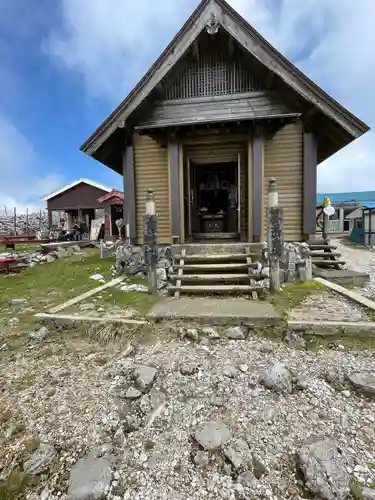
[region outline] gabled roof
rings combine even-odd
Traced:
[[[206,27],[215,23],[224,29],[246,50],[261,63],[280,78],[291,88],[336,123],[354,139],[369,130],[368,126],[338,103],[300,71],[271,45],[253,28],[224,0],[201,0],[199,5],[179,32],[150,69],[125,99],[81,147],[86,154],[93,155],[116,129],[126,127],[126,121],[129,116],[152,91],[184,54]]]
[[[109,193],[112,189],[98,183],[94,181],[84,178],[80,178],[60,188],[55,191],[43,196],[41,199],[44,201],[47,201],[78,185],[82,183],[86,184],[101,190]]]
[[[121,191],[114,189],[113,190],[105,195],[104,195],[97,200],[99,201],[97,202],[102,203],[109,200],[110,199],[115,197],[120,199],[123,200],[124,200],[124,193]]]

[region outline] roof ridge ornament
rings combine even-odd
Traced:
[[[220,25],[220,21],[218,17],[213,13],[212,12],[211,17],[207,22],[205,27],[207,32],[209,35],[213,35],[217,33],[219,31]]]

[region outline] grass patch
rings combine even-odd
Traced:
[[[119,306],[117,307],[126,306],[135,309],[142,315],[147,313],[159,299],[159,296],[151,295],[145,292],[126,292],[116,289],[107,289],[100,293],[101,297],[100,301],[102,306],[112,307]],[[147,279],[143,278],[135,278],[129,281],[132,283],[147,285]]]
[[[47,310],[102,284],[89,278],[94,274],[102,274],[107,281],[112,279],[110,269],[114,262],[113,258],[100,259],[98,248],[82,249],[82,253],[61,259],[49,264],[41,264],[13,276],[0,277],[0,327],[2,320],[5,325],[11,317],[17,316],[20,324],[11,332],[25,331],[26,327],[31,330],[35,323],[34,313]],[[125,292],[112,288],[100,294],[102,298],[97,301],[98,306],[105,305],[129,306],[137,310],[142,314],[148,311],[158,299],[145,293]],[[9,308],[8,301],[13,298],[23,298],[27,299],[27,304],[19,309]],[[144,279],[138,278],[131,281],[131,283],[145,283]]]
[[[6,245],[0,245],[0,253],[24,253],[30,252],[28,253],[34,252],[40,249],[40,245],[38,244],[15,244],[15,250],[8,248],[6,248]]]
[[[287,284],[278,294],[268,296],[268,299],[276,308],[280,313],[286,316],[289,311],[298,305],[311,294],[320,292],[328,289],[322,284],[315,281],[309,282]]]

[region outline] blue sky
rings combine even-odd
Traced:
[[[107,185],[121,188],[121,177],[79,151],[79,147],[136,83],[197,5],[198,0],[77,0],[0,0],[0,210],[6,205],[32,209],[40,205],[39,196],[79,177],[87,177]],[[375,34],[371,20],[375,18],[375,2],[370,0],[230,0],[231,4],[264,36],[328,92],[374,128],[375,94],[373,90],[375,75]],[[374,166],[375,146],[374,136],[371,132],[320,166],[318,172],[319,191],[347,191],[375,189],[375,173]]]

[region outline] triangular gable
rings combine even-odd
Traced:
[[[113,198],[118,198],[118,199],[123,201],[124,199],[124,193],[121,191],[114,189],[109,193],[99,198],[98,201],[99,203],[103,203]]]
[[[301,72],[289,61],[273,47],[233,9],[229,6],[225,0],[203,0],[176,36],[146,74],[128,96],[97,130],[85,143],[81,149],[90,155],[94,153],[118,127],[126,127],[126,120],[166,76],[191,46],[205,28],[213,33],[219,29],[225,29],[241,46],[264,66],[284,81],[287,85],[329,118],[335,122],[353,138],[357,138],[370,128],[342,106]]]
[[[47,201],[81,184],[81,183],[86,184],[101,190],[110,193],[111,189],[94,181],[88,180],[90,179],[80,178],[46,195],[45,195],[41,198],[43,201]]]

